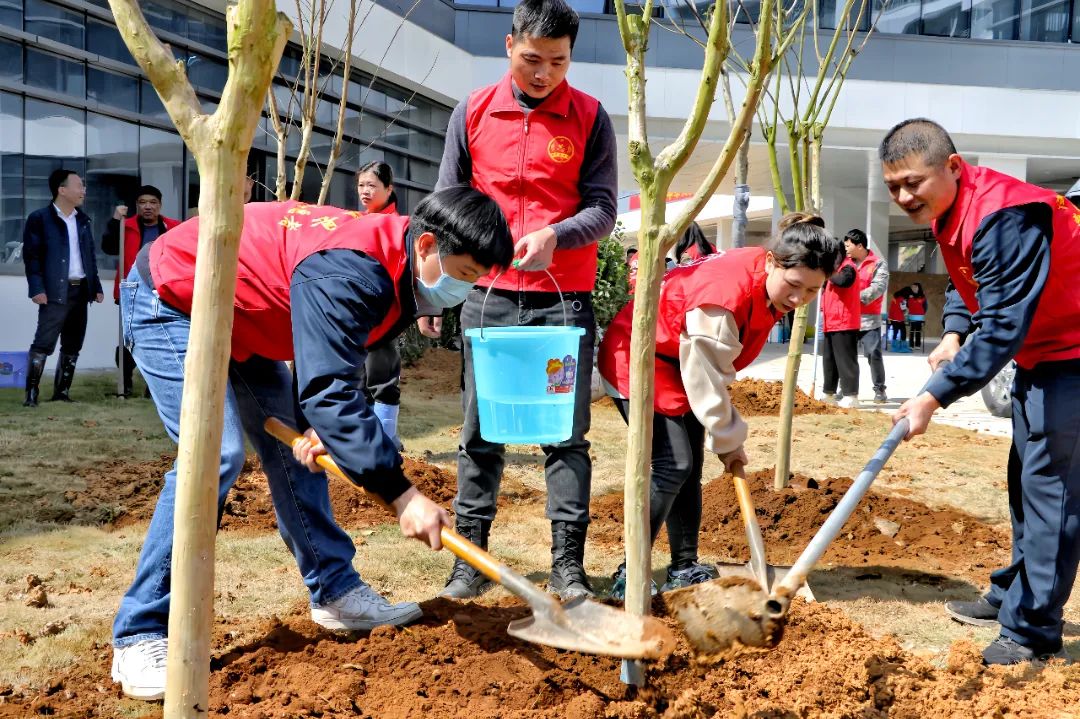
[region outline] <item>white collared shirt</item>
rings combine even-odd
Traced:
[[[85,279],[85,273],[82,261],[76,218],[77,210],[73,209],[69,215],[65,216],[62,210],[54,202],[54,208],[67,227],[69,251],[69,280],[74,281]]]

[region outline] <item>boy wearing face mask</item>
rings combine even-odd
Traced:
[[[246,204],[240,247],[219,488],[219,517],[227,493],[244,464],[244,435],[254,446],[265,470],[282,537],[293,554],[310,594],[312,620],[331,629],[363,630],[412,622],[422,614],[416,603],[391,604],[362,581],[353,566],[354,544],[333,519],[325,476],[314,458],[328,452],[354,483],[377,495],[396,512],[402,533],[439,550],[441,527],[450,525],[447,513],[416,490],[404,476],[401,457],[367,402],[359,379],[368,346],[399,333],[420,314],[436,314],[460,302],[478,278],[512,261],[513,243],[505,218],[494,201],[475,189],[459,187],[434,193],[421,202],[412,217],[377,215],[294,202]],[[173,440],[178,442],[184,363],[188,345],[198,229],[198,218],[183,223],[143,249],[120,290],[125,342],[152,391],[160,417]],[[114,654],[113,677],[129,697],[159,699],[164,691],[176,467],[168,473],[141,553],[134,582],[123,599],[113,629]],[[305,440],[291,456],[261,428],[268,417],[277,417],[305,431]],[[284,364],[294,359],[295,380]]]

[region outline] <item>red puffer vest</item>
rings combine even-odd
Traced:
[[[122,278],[126,278],[142,245],[141,238],[141,227],[137,216],[128,218],[124,222],[124,266],[114,279],[114,299],[119,301],[119,284]],[[179,225],[180,221],[164,216],[160,216],[161,221],[167,231]]]
[[[409,217],[380,214],[365,216],[358,212],[291,201],[280,203],[251,203],[244,206],[244,225],[240,244],[232,339],[232,357],[240,362],[256,355],[276,360],[291,360],[294,355],[291,320],[290,285],[293,272],[299,263],[316,252],[333,249],[351,249],[365,253],[380,263],[393,280],[396,294],[407,265],[405,233],[409,223]],[[160,298],[185,313],[191,312],[198,236],[198,218],[192,218],[158,238],[150,248],[151,274]],[[369,334],[367,345],[373,344],[391,328],[401,313],[400,298],[396,297],[386,317]]]
[[[835,286],[832,282],[826,282],[822,297],[823,331],[828,332],[859,330],[860,326],[861,304],[859,299],[860,287],[860,281],[857,276],[855,282],[848,287],[843,288]],[[850,258],[846,258],[837,271],[845,267],[850,267],[857,272],[856,266]]]
[[[1025,340],[1014,360],[1027,370],[1041,362],[1080,358],[1080,283],[1080,211],[1062,196],[987,168],[971,166],[964,163],[958,185],[958,193],[945,223],[935,222],[932,227],[954,286],[972,314],[979,310],[976,294],[978,286],[971,263],[973,242],[978,228],[987,216],[1005,208],[1035,203],[1047,204],[1052,210],[1052,229],[1050,270]]]
[[[665,275],[661,290],[657,323],[654,408],[665,416],[677,416],[688,413],[691,408],[681,377],[679,364],[681,335],[686,329],[686,313],[704,306],[719,306],[732,313],[739,329],[742,350],[734,365],[736,370],[743,369],[757,357],[767,340],[769,333],[781,315],[772,309],[765,288],[765,248],[755,247],[727,250],[672,269]],[[624,396],[629,396],[630,358],[630,338],[634,303],[632,299],[618,314],[606,331],[599,350],[598,366],[602,377]]]
[[[579,183],[586,145],[600,105],[596,99],[571,87],[564,81],[535,109],[526,115],[514,97],[510,74],[497,83],[475,91],[467,100],[466,130],[473,167],[472,186],[495,199],[507,218],[515,242],[525,235],[577,214],[581,200]],[[556,249],[549,269],[562,291],[592,291],[597,269],[597,246],[595,242],[575,249]],[[545,272],[519,272],[510,268],[493,283],[496,288],[535,291],[554,291],[551,280]],[[481,279],[478,284],[486,286],[493,282],[491,277]]]
[[[869,252],[857,269],[857,284],[860,292],[870,286],[874,276],[874,272],[880,260],[873,252]],[[884,294],[870,303],[861,305],[861,313],[869,315],[880,315],[882,311]]]

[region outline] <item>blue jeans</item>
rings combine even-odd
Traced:
[[[330,504],[326,475],[310,473],[295,460],[290,450],[262,430],[265,419],[272,416],[296,426],[291,375],[284,363],[255,357],[245,362],[231,362],[225,403],[218,500],[219,523],[227,494],[240,473],[245,459],[244,436],[249,439],[261,460],[267,477],[280,534],[295,558],[313,603],[329,603],[360,585],[360,578],[351,563],[356,550],[350,537],[335,523]],[[175,443],[178,439],[185,359],[191,324],[189,316],[163,302],[134,269],[120,288],[124,339],[149,387],[164,427]],[[138,561],[135,579],[122,600],[112,629],[115,648],[167,636],[176,480],[176,463],[166,476]]]

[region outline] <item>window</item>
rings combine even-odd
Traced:
[[[22,0],[0,0],[0,25],[4,25],[16,29],[22,29],[23,21],[23,9]]]
[[[145,0],[139,3],[147,22],[154,28],[186,37],[187,33],[187,18],[182,7],[178,7],[172,4],[168,5],[152,0]]]
[[[205,57],[196,53],[187,53],[184,58],[187,68],[187,75],[193,85],[220,92],[224,87],[227,79],[228,71],[227,66],[222,62]]]
[[[132,205],[139,184],[139,134],[137,125],[94,113],[88,113],[86,124],[86,143],[87,149],[85,181],[88,189],[83,209],[95,220],[95,237],[99,267],[113,269],[117,266],[113,256],[106,255],[101,251],[100,236],[104,228],[105,219],[111,217],[116,204]]]
[[[20,96],[8,93],[0,93],[0,271],[22,272],[21,253],[21,243],[22,227],[26,212],[23,201],[23,101]]]
[[[139,166],[140,184],[152,184],[162,191],[162,211],[169,216],[179,218],[184,216],[181,203],[183,198],[183,176],[184,144],[178,134],[148,127],[143,126],[139,127]]]
[[[68,95],[81,99],[85,98],[86,90],[85,66],[82,62],[72,61],[50,54],[27,48],[26,53],[26,84],[43,89]]]
[[[949,0],[943,3],[928,3],[923,7],[922,24],[922,33],[931,36],[956,37],[968,37],[970,33],[970,0]]]
[[[874,13],[877,18],[877,31],[885,33],[904,34],[918,34],[920,30],[922,7],[921,0],[890,0],[887,4],[882,0],[873,0]]]
[[[186,37],[195,42],[225,51],[227,43],[225,21],[191,9],[188,13],[188,28]]]
[[[858,0],[854,2],[849,10],[847,18],[843,18],[844,10],[847,4],[844,0],[819,0],[818,10],[819,28],[833,30],[839,26],[847,28],[858,25],[858,30],[866,30],[869,26],[869,13]]]
[[[37,0],[25,0],[24,28],[26,32],[41,36],[79,49],[84,49],[84,17],[82,13],[77,13],[55,5]]]
[[[141,98],[140,109],[142,114],[157,118],[168,120],[169,116],[156,91],[149,81],[141,80]]]
[[[106,105],[135,112],[139,110],[138,94],[139,88],[139,81],[135,78],[90,67],[88,71],[87,88],[87,99]]]
[[[22,45],[4,40],[0,40],[0,79],[12,82],[19,83],[23,82],[23,64]]]
[[[136,65],[118,31],[114,26],[90,18],[87,24],[87,50],[103,57],[134,66]]]
[[[1069,0],[1021,0],[1022,11],[1020,21],[1020,32],[1019,39],[1031,41],[1064,43],[1068,36],[1069,14]]]
[[[1019,27],[1019,13],[1018,0],[972,0],[971,17],[971,37],[981,39],[998,39],[1013,40],[1017,39]]]
[[[47,183],[48,176],[54,169],[67,168],[83,174],[85,161],[85,111],[27,98],[25,102],[25,181],[24,190],[27,208],[32,209],[44,206],[52,200]]]
[[[421,160],[409,159],[409,180],[417,183],[434,187],[438,178],[438,166]]]

